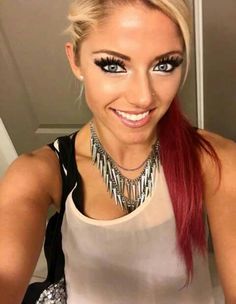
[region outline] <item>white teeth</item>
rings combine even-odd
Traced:
[[[116,110],[117,113],[124,118],[125,118],[132,121],[137,121],[141,120],[146,117],[149,113],[149,111],[146,112],[141,114],[130,114]]]

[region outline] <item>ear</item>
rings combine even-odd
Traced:
[[[69,42],[65,44],[65,50],[69,63],[74,74],[78,79],[82,79],[80,78],[82,77],[80,67],[76,64],[75,53],[74,55],[73,44]]]

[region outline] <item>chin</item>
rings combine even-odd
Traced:
[[[137,144],[142,145],[140,144],[145,144],[149,142],[152,142],[156,140],[156,135],[155,133],[156,131],[152,129],[153,130],[151,130],[147,132],[147,130],[135,130],[135,133],[132,129],[130,132],[126,132],[124,136],[124,134],[117,135],[116,137],[121,141],[126,144],[128,145]]]

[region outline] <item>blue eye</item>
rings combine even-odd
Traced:
[[[126,72],[125,65],[123,61],[119,59],[117,59],[113,57],[108,57],[106,58],[96,59],[95,58],[94,63],[101,68],[104,72],[109,73],[122,73]]]
[[[178,56],[176,57],[172,57],[174,56],[170,57],[162,58],[154,68],[154,71],[158,71],[164,73],[169,73],[173,71],[176,68],[182,64],[183,60],[183,58]]]
[[[108,72],[113,73],[119,73],[123,71],[123,69],[117,64],[108,64],[105,66],[103,66],[103,69]]]
[[[168,63],[161,63],[163,64],[159,64],[155,67],[159,68],[157,70],[161,72],[169,72],[173,70],[174,68],[175,67]]]

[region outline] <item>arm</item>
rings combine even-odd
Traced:
[[[0,294],[2,303],[15,304],[21,303],[23,297],[37,262],[43,242],[48,208],[52,202],[59,208],[61,183],[59,165],[56,156],[47,146],[31,154],[20,156],[10,167],[0,184]]]
[[[211,160],[207,157],[204,167],[205,199],[206,208],[209,220],[210,227],[215,255],[217,268],[227,304],[232,304],[236,303],[236,145],[233,141],[227,140],[219,136],[207,134],[206,138],[214,147],[221,161],[221,178],[219,182],[219,175],[216,168]]]

